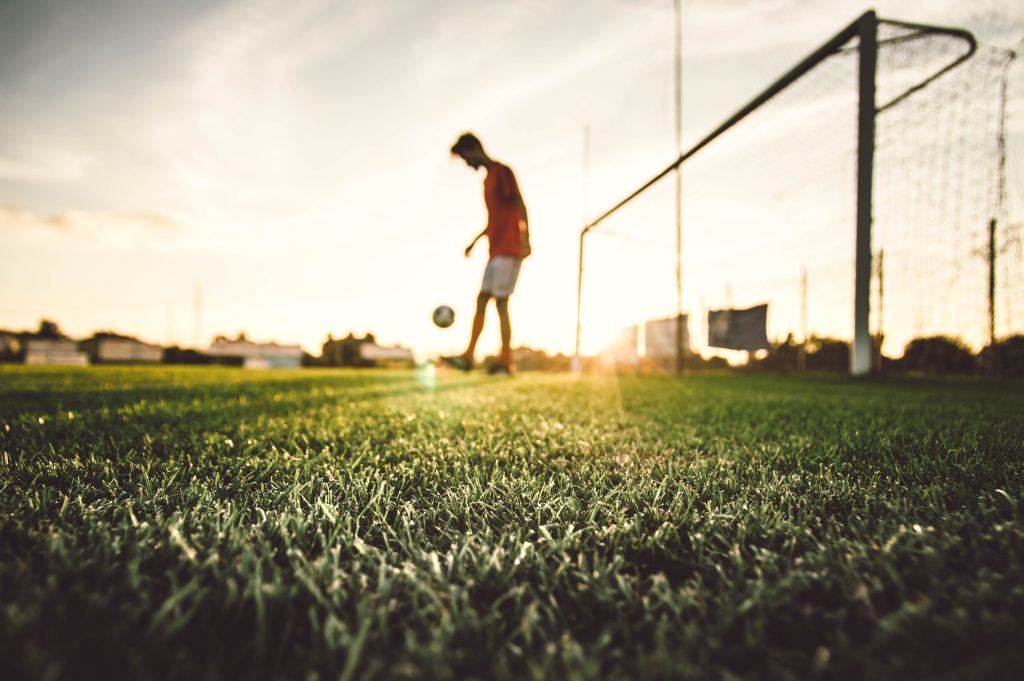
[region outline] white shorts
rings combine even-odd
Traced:
[[[522,260],[518,258],[509,256],[495,256],[489,260],[485,268],[480,292],[499,298],[508,298],[514,290],[518,277]]]

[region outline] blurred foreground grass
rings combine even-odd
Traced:
[[[0,368],[0,649],[11,678],[745,678],[1020,678],[1024,671],[1024,390],[1019,383],[903,381],[855,382],[843,379],[716,376],[685,379],[524,375],[508,380],[414,372],[248,372],[228,369],[140,368],[38,369]]]

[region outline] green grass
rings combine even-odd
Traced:
[[[1020,678],[1024,671],[1024,391],[1020,383],[717,376],[690,379],[521,375],[513,380],[382,372],[251,372],[217,369],[56,369],[0,368],[0,646],[7,678],[626,678]]]

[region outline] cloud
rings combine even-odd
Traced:
[[[5,154],[0,155],[0,180],[31,181],[50,181],[65,182],[80,179],[95,161],[91,157],[61,149],[42,146],[23,146],[13,148],[9,147]]]
[[[87,236],[101,237],[107,235],[114,236],[134,231],[148,231],[166,234],[188,231],[188,223],[179,216],[160,212],[120,210],[98,211],[70,210],[47,213],[40,213],[26,207],[8,204],[0,204],[0,228],[7,228],[28,230],[41,229]]]

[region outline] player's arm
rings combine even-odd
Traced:
[[[479,234],[475,236],[471,242],[466,248],[464,252],[465,256],[469,257],[475,245],[482,237],[486,235],[487,232],[486,227]]]
[[[508,170],[502,177],[505,181],[505,199],[517,207],[520,217],[520,246],[521,258],[525,258],[531,254],[532,248],[530,244],[528,214],[526,206],[514,175],[510,170]]]
[[[522,258],[525,258],[532,253],[532,249],[530,241],[528,215],[526,206],[521,195],[517,193],[516,197],[521,217],[520,227],[521,233],[521,248]]]

